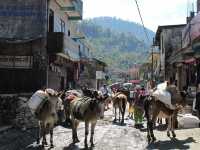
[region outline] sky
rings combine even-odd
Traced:
[[[155,32],[156,31],[158,26],[161,25],[165,25],[182,24],[186,23],[186,18],[189,11],[192,10],[192,2],[194,5],[194,10],[196,10],[196,0],[137,0],[145,26]],[[102,16],[109,16],[118,18],[142,24],[141,23],[140,19],[135,2],[135,0],[83,0],[83,18],[85,19],[97,17]]]

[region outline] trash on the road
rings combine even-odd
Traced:
[[[181,128],[195,128],[199,127],[200,120],[199,119],[199,118],[191,114],[186,114],[182,115],[178,115],[178,127]]]

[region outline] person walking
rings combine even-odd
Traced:
[[[144,111],[143,106],[144,101],[145,89],[143,88],[139,89],[141,88],[136,88],[135,98],[134,105],[134,113],[135,127],[138,128],[143,126],[143,115]]]

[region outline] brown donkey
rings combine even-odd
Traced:
[[[64,106],[62,105],[62,101],[59,96],[59,94],[55,91],[51,89],[46,89],[44,93],[45,95],[46,93],[46,99],[40,108],[35,115],[39,122],[39,129],[37,143],[38,145],[40,142],[40,135],[43,137],[42,142],[42,147],[44,147],[44,145],[47,145],[46,137],[46,133],[47,135],[50,131],[50,146],[53,147],[53,129],[59,120],[62,122],[65,121],[65,117]]]
[[[153,132],[153,126],[156,122],[156,119],[159,117],[163,117],[168,119],[168,122],[167,135],[170,136],[170,131],[172,132],[172,136],[175,137],[176,137],[176,135],[174,131],[175,120],[177,116],[178,111],[184,106],[185,106],[186,101],[185,100],[186,93],[177,91],[175,86],[169,86],[167,90],[170,92],[172,99],[172,104],[174,104],[175,108],[174,110],[173,110],[169,108],[162,102],[156,99],[157,98],[152,96],[146,97],[144,104],[145,114],[145,115],[147,119],[147,134],[148,142],[154,142],[156,139]]]
[[[113,105],[115,116],[114,122],[116,122],[117,118],[116,119],[117,113],[117,107],[119,110],[119,121],[121,120],[121,124],[124,124],[124,118],[127,102],[127,96],[121,92],[119,92],[115,94],[112,99],[113,103]],[[120,115],[122,115],[122,121],[120,118]]]
[[[81,98],[78,97],[71,102],[70,105],[71,114],[72,126],[72,134],[73,142],[74,144],[78,142],[79,142],[79,140],[77,134],[77,128],[79,124],[80,121],[84,121],[85,123],[85,142],[84,140],[85,148],[89,147],[88,146],[87,141],[87,137],[89,133],[89,123],[91,123],[91,134],[90,141],[92,148],[94,145],[93,139],[94,135],[94,130],[98,119],[101,118],[101,120],[104,116],[104,98],[96,91],[90,91],[90,97],[87,97],[85,96]]]

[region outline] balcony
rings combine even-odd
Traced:
[[[49,54],[56,53],[60,53],[64,52],[64,33],[60,32],[50,32],[48,33],[47,42],[47,51]]]
[[[61,7],[61,11],[65,12],[67,13],[69,17],[67,18],[70,20],[80,20],[82,19],[83,9],[83,4],[82,0],[56,0],[60,6]]]
[[[72,61],[78,61],[80,59],[79,54],[79,47],[77,43],[69,37],[67,36],[62,32],[50,32],[48,33],[47,44],[47,50],[48,54],[64,53],[65,54],[69,56]]]

